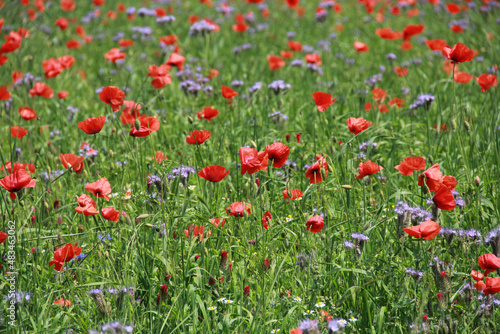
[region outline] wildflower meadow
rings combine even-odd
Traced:
[[[299,334],[340,333],[500,333],[500,165],[500,93],[497,76],[500,59],[500,2],[494,0],[0,0],[0,273],[0,333],[136,333],[274,333]]]

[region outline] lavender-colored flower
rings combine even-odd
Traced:
[[[425,109],[429,110],[430,107],[432,102],[434,101],[435,97],[429,94],[423,94],[418,96],[414,103],[409,106],[409,109],[417,109],[423,106],[425,107]]]
[[[150,16],[156,16],[156,11],[153,9],[142,7],[143,8],[139,8],[138,12],[137,10],[137,15],[141,17]]]
[[[386,60],[387,58],[389,62],[392,63],[392,61],[396,60],[397,58],[397,57],[394,53],[390,53],[386,55]]]
[[[268,87],[269,89],[273,90],[276,95],[283,91],[288,91],[291,87],[291,85],[286,83],[282,80],[276,80],[269,84]]]
[[[196,22],[190,27],[189,34],[191,36],[195,36],[199,35],[204,36],[210,33],[215,30],[216,27],[212,24],[208,22],[205,20],[201,20]]]
[[[127,15],[131,15],[135,14],[136,10],[136,8],[134,7],[129,7],[126,9],[126,13]]]
[[[320,332],[319,330],[317,321],[308,319],[305,319],[300,322],[299,327],[302,331],[303,334],[319,334]]]
[[[240,87],[244,85],[244,82],[240,80],[233,80],[230,84],[231,86],[236,87]]]
[[[262,85],[262,83],[260,82],[256,82],[253,86],[248,89],[248,90],[250,94],[251,95],[256,94],[254,93],[261,89]]]
[[[290,40],[296,37],[296,32],[287,32],[287,38]]]
[[[167,16],[159,17],[156,20],[156,22],[159,24],[169,24],[175,21],[177,19],[174,16],[170,15],[165,15]]]
[[[267,116],[272,119],[275,123],[284,123],[288,120],[288,116],[282,112],[280,111],[276,111],[272,113],[267,114],[269,115]]]
[[[339,333],[344,331],[344,327],[346,326],[347,322],[343,319],[333,319],[328,322],[327,327],[329,333]]]
[[[361,233],[352,233],[351,236],[354,240],[359,241],[365,241],[369,240],[369,237]]]
[[[347,241],[344,241],[343,245],[345,248],[352,249],[356,246],[355,245],[353,242],[349,241],[345,240]]]
[[[302,59],[297,59],[293,60],[290,64],[290,66],[295,67],[303,67],[304,64]]]
[[[408,95],[410,92],[410,88],[404,87],[401,88],[401,93],[404,95]]]

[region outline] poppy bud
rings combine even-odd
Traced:
[[[341,187],[346,190],[351,190],[352,188],[352,186],[350,185],[342,185]]]
[[[479,177],[477,175],[474,180],[476,184],[476,186],[478,186],[479,187],[481,183],[481,181]]]
[[[250,286],[248,285],[244,287],[244,296],[249,296],[250,292]]]
[[[323,180],[325,180],[327,175],[327,173],[325,169],[321,169],[321,176]]]
[[[328,170],[333,173],[334,171],[333,166],[329,165],[328,165]]]
[[[139,120],[137,118],[134,123],[134,126],[137,131],[139,131],[141,126],[141,124]]]
[[[412,156],[413,156],[413,151],[411,147],[409,150],[409,155]]]
[[[192,117],[190,116],[188,116],[188,120],[190,124],[194,124],[192,123],[194,122]]]
[[[464,125],[467,131],[469,132],[470,130],[470,123],[469,125],[468,121],[464,121]]]
[[[455,118],[453,117],[451,121],[452,129],[453,132],[455,132],[457,128],[457,123]]]
[[[255,148],[257,148],[257,144],[252,140],[250,140],[251,145]]]
[[[112,158],[114,156],[114,152],[111,150],[109,150],[109,154]]]
[[[256,185],[259,186],[260,186],[260,180],[261,179],[257,178],[255,180]]]
[[[286,134],[285,137],[285,138],[287,141],[288,143],[290,140],[290,134]]]
[[[166,297],[168,292],[168,288],[166,284],[163,284],[160,288],[162,297]]]
[[[422,317],[424,322],[426,322],[428,319],[428,317],[425,313]]]

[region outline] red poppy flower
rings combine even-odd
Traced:
[[[77,40],[72,39],[70,40],[66,43],[66,47],[69,49],[77,49],[81,47],[80,41],[79,43]]]
[[[280,55],[284,58],[282,59],[289,59],[293,57],[294,56],[293,52],[287,50],[284,50],[280,51]]]
[[[37,115],[33,109],[24,106],[19,108],[18,111],[21,117],[25,120],[32,120],[37,119]]]
[[[314,53],[310,54],[306,54],[305,56],[305,59],[308,64],[315,64],[319,66],[323,65],[322,64],[321,57],[319,54],[315,54]]]
[[[116,61],[120,59],[124,59],[126,57],[126,53],[119,51],[121,50],[117,48],[113,48],[109,50],[104,56],[107,60],[113,62],[111,63],[116,63]]]
[[[51,78],[55,77],[61,73],[62,73],[64,69],[58,61],[53,58],[52,58],[48,60],[44,60],[42,63],[42,68],[44,69],[45,73],[45,78]]]
[[[265,147],[265,151],[268,155],[268,159],[272,161],[273,161],[273,166],[276,168],[282,168],[286,162],[290,152],[290,148],[286,145],[280,142],[277,142],[272,144]]]
[[[457,43],[454,47],[450,49],[449,47],[444,47],[443,50],[444,55],[449,59],[452,60],[452,63],[459,63],[471,61],[474,57],[474,52],[469,48],[463,44],[461,43]]]
[[[319,215],[317,215],[312,217],[306,222],[307,230],[308,230],[313,233],[317,233],[321,231],[324,226],[324,222],[323,218]]]
[[[396,105],[399,108],[403,108],[404,106],[404,99],[395,97],[396,98],[391,99],[388,104],[392,107],[392,106]]]
[[[430,220],[428,220],[423,222],[419,225],[410,227],[411,228],[404,228],[404,231],[408,234],[416,238],[422,238],[426,240],[431,240],[436,237],[439,233],[441,229],[441,226],[435,222]]]
[[[12,199],[16,199],[16,193],[26,187],[31,188],[36,187],[36,179],[32,179],[30,174],[31,173],[23,169],[18,169],[11,174],[7,176],[0,180],[0,185],[9,192]]]
[[[3,100],[9,100],[11,97],[11,95],[9,91],[5,88],[0,86],[0,101]]]
[[[448,3],[446,6],[447,11],[452,14],[456,14],[460,13],[460,8],[457,4],[453,3]]]
[[[9,53],[14,51],[21,47],[22,38],[15,32],[11,31],[9,35],[3,36],[7,39],[6,40],[2,45],[0,48],[0,54]]]
[[[289,8],[294,8],[298,6],[300,1],[301,0],[286,0],[286,3]]]
[[[102,178],[92,183],[88,183],[90,184],[85,185],[85,189],[93,194],[98,198],[103,198],[109,201],[110,197],[106,195],[111,194],[111,188],[110,184],[107,179],[108,178]]]
[[[57,61],[64,69],[70,69],[76,61],[75,58],[70,55],[65,55],[58,58]]]
[[[358,179],[361,179],[368,175],[372,175],[377,173],[382,170],[383,170],[383,167],[369,160],[368,162],[364,163],[362,162],[358,164],[359,170],[358,175],[354,178]]]
[[[237,22],[237,24],[232,25],[233,32],[234,31],[240,33],[241,33],[245,32],[248,28],[248,26],[245,22],[245,19],[243,15],[241,14],[236,14],[235,18]]]
[[[116,210],[112,207],[106,207],[102,209],[101,208],[101,213],[104,219],[109,220],[117,223],[120,217],[120,212]]]
[[[64,99],[70,94],[66,91],[59,91],[58,94],[57,93],[59,99]]]
[[[381,29],[376,29],[375,32],[378,36],[384,39],[391,40],[395,40],[401,38],[402,34],[400,32],[396,31],[392,31],[392,28],[379,28]]]
[[[205,120],[210,121],[214,118],[217,117],[219,113],[218,110],[210,106],[209,107],[205,107],[202,111],[197,113],[198,120],[199,119],[207,119]]]
[[[83,122],[78,122],[78,127],[83,131],[88,134],[94,134],[99,133],[102,129],[106,120],[106,116],[100,116],[98,117],[92,117],[87,119]]]
[[[424,158],[419,156],[415,157],[408,157],[403,159],[400,164],[394,167],[396,169],[403,175],[412,175],[413,171],[417,171],[422,170],[425,168],[426,162]]]
[[[444,186],[441,186],[436,192],[432,199],[435,205],[440,209],[444,210],[449,211],[453,210],[456,206],[456,203],[453,195],[451,191],[448,187]]]
[[[479,78],[475,77],[476,80],[481,87],[481,91],[484,92],[488,91],[491,87],[494,87],[498,85],[498,83],[496,75],[492,74],[481,74]]]
[[[449,47],[446,41],[442,39],[436,39],[432,40],[425,40],[426,45],[428,46],[430,50],[435,51],[444,51],[442,50],[446,47]]]
[[[49,267],[54,266],[56,271],[60,271],[65,263],[70,261],[76,256],[81,255],[81,248],[76,245],[77,244],[69,243],[64,246],[60,248],[53,252],[54,256],[54,260],[49,262]]]
[[[222,85],[222,96],[227,99],[229,99],[228,104],[231,104],[233,100],[233,98],[239,94],[239,93],[234,91],[234,90],[229,87]]]
[[[124,102],[125,94],[120,88],[113,86],[107,86],[102,89],[102,90],[99,95],[99,99],[112,107],[113,112],[115,112],[119,111]]]
[[[70,169],[70,168],[74,171],[80,173],[83,168],[83,163],[84,157],[80,157],[74,154],[60,154],[60,159],[65,169]]]
[[[454,81],[458,83],[465,84],[471,81],[473,77],[471,74],[464,72],[455,72],[454,77]]]
[[[267,230],[269,227],[268,222],[272,220],[272,217],[270,212],[268,211],[267,210],[261,219],[261,220],[263,227]]]
[[[65,11],[74,11],[76,7],[74,0],[61,0],[60,5],[62,10]]]
[[[241,176],[248,172],[249,175],[253,174],[261,170],[267,170],[268,164],[268,153],[265,151],[258,152],[256,149],[243,147],[239,149],[239,154],[241,162]]]
[[[474,270],[472,270],[470,274],[471,274],[472,278],[476,281],[481,280],[485,277],[484,276],[481,272]]]
[[[350,132],[356,135],[357,135],[372,125],[373,123],[368,121],[363,118],[358,118],[350,117],[346,122]]]
[[[152,85],[156,88],[154,89],[160,89],[167,85],[167,84],[171,84],[171,75],[167,73],[169,72],[171,67],[169,65],[163,64],[159,66],[153,65],[149,66],[148,69],[151,72],[146,75],[149,77],[153,77]]]
[[[125,48],[127,48],[133,46],[135,42],[133,40],[129,39],[120,39],[118,43],[120,47]]]
[[[401,45],[401,49],[405,51],[411,50],[413,47],[412,43],[409,41],[404,41]]]
[[[211,182],[219,182],[227,176],[230,172],[229,170],[226,171],[224,167],[217,165],[211,165],[213,166],[208,166],[203,168],[198,174],[200,177],[205,179]]]
[[[336,98],[332,99],[332,95],[328,94],[329,93],[319,92],[320,91],[313,93],[312,96],[315,101],[315,102],[318,107],[318,111],[322,112],[324,111],[332,104],[336,101]]]
[[[266,57],[269,64],[269,69],[274,70],[276,70],[286,65],[286,62],[280,57],[275,55],[271,55]]]
[[[152,116],[142,115],[137,118],[137,122],[138,121],[140,126],[138,130],[134,125],[133,125],[129,134],[129,136],[138,137],[145,137],[149,136],[152,132],[158,131],[160,127],[160,123],[157,118],[156,118]]]
[[[177,67],[179,71],[182,71],[183,69],[183,65],[185,61],[185,58],[182,56],[176,53],[172,53],[169,57],[166,63],[166,65],[173,66]]]
[[[143,107],[141,105],[133,101],[124,101],[124,107],[122,111],[122,113],[120,117],[121,120],[124,125],[130,124],[135,122],[135,119],[139,118],[141,116],[140,111]]]
[[[296,41],[288,41],[287,44],[289,48],[293,51],[298,52],[302,51],[302,44],[300,42]]]
[[[28,132],[29,131],[20,126],[14,126],[10,128],[11,133],[12,137],[20,139],[24,137]]]
[[[12,165],[13,164],[9,161],[5,163],[5,169],[4,166],[0,166],[0,169],[1,171],[8,170],[6,171],[10,174],[15,171],[21,169],[26,170],[27,167],[29,169],[27,170],[33,174],[36,172],[36,169],[34,164],[22,163],[14,163],[13,167]]]
[[[422,33],[425,28],[426,27],[422,24],[418,24],[414,25],[410,24],[411,25],[407,25],[403,30],[403,39],[405,40],[409,40],[411,37],[419,34]]]
[[[207,130],[200,130],[202,131],[195,130],[190,133],[186,138],[186,142],[190,145],[199,145],[203,143],[208,139],[211,137],[211,132]]]
[[[356,41],[353,43],[354,47],[358,53],[362,53],[370,51],[369,50],[369,46],[364,43],[357,41]]]
[[[38,82],[34,84],[33,88],[29,90],[29,94],[33,97],[34,96],[41,96],[45,98],[51,98],[55,95],[53,91],[47,84]]]
[[[160,42],[166,45],[171,45],[175,44],[178,40],[178,38],[174,35],[166,35],[168,36],[160,37],[159,40]]]
[[[297,133],[296,136],[296,142],[299,143],[300,143],[301,137],[301,133]]]
[[[485,282],[485,286],[483,290],[482,289],[483,292],[486,296],[494,294],[500,292],[500,277],[486,277]]]
[[[485,276],[494,271],[500,268],[500,258],[493,254],[485,254],[478,257],[478,265],[484,270],[485,270],[484,274]]]
[[[97,206],[94,200],[89,196],[85,194],[82,194],[79,198],[75,199],[78,201],[79,206],[75,208],[75,212],[86,215],[95,215],[99,214],[99,213],[96,208]]]
[[[219,226],[222,227],[225,225],[226,221],[226,219],[224,218],[222,219],[218,218],[214,218],[210,220],[210,223],[216,227],[217,229]]]
[[[439,169],[439,164],[437,163],[431,167],[422,173],[424,174],[419,176],[419,181],[418,185],[421,186],[425,183],[429,189],[430,192],[434,192],[436,191],[441,187],[442,183],[443,175],[441,171]]]
[[[397,77],[402,77],[407,75],[408,74],[408,70],[409,69],[398,66],[395,66],[394,68],[394,72],[399,76]]]
[[[167,155],[167,154],[160,151],[156,151],[156,154],[154,158],[156,162],[160,164],[161,163],[166,160],[168,160]]]
[[[0,231],[0,244],[2,244],[6,240],[8,236],[7,233],[3,232]]]
[[[285,189],[282,194],[285,199],[291,199],[293,200],[301,198],[303,196],[303,192],[299,189]]]
[[[251,213],[252,205],[248,203],[242,202],[234,202],[227,208],[226,209],[226,213],[235,217],[241,217],[252,214]]]
[[[324,181],[324,179],[322,173],[324,173],[324,175],[325,179],[328,175],[328,171],[326,159],[322,158],[320,158],[308,168],[304,175],[308,178],[309,178],[310,184],[315,184]]]
[[[61,298],[57,300],[52,304],[54,305],[64,307],[68,307],[72,305],[73,304],[69,301],[71,300],[66,300],[63,298]]]
[[[205,227],[203,226],[195,226],[191,224],[186,231],[185,229],[184,232],[187,238],[191,237],[190,236],[190,232],[191,232],[193,237],[199,237],[199,242],[203,241],[203,234]],[[206,233],[206,237],[209,237],[211,234],[210,230]]]

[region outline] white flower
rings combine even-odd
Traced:
[[[341,319],[337,322],[342,326],[345,327],[347,325],[347,321],[343,319]]]
[[[288,222],[292,220],[292,218],[293,220],[292,215],[288,215],[287,219],[286,217],[286,222]]]
[[[230,304],[234,302],[233,300],[226,300],[228,299],[224,300],[225,305],[226,304]]]
[[[194,185],[193,185],[189,186],[190,191],[191,190],[193,190],[197,187]]]
[[[353,316],[352,316],[348,319],[352,322],[358,321],[356,320],[358,319]]]
[[[213,311],[217,309],[217,307],[215,306],[212,306],[208,307],[209,312],[210,311]]]
[[[279,329],[274,329],[270,332],[273,333],[280,333],[280,329],[278,328]]]
[[[310,315],[315,313],[315,311],[313,310],[307,310],[302,314],[305,315]]]
[[[319,308],[323,308],[325,305],[325,303],[321,302],[319,302],[315,304],[315,307]]]
[[[222,302],[220,303],[225,302],[226,298],[222,297],[218,299],[217,302]]]
[[[292,298],[294,301],[301,302],[302,300],[300,297],[294,296]]]

